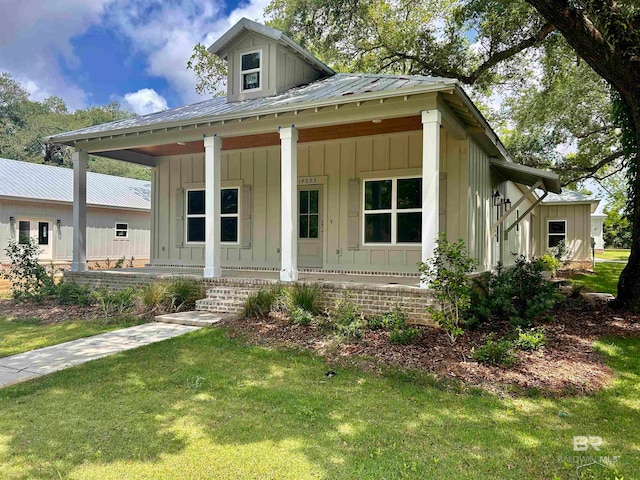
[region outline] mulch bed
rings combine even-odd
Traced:
[[[547,345],[539,351],[516,353],[516,362],[512,367],[491,366],[475,362],[472,357],[472,349],[485,343],[489,330],[479,329],[467,332],[452,345],[443,331],[436,327],[421,327],[420,337],[413,344],[405,346],[391,343],[387,331],[367,331],[360,340],[351,342],[337,342],[313,324],[306,326],[291,324],[285,319],[274,317],[254,319],[231,319],[224,322],[233,336],[241,336],[254,344],[278,345],[305,349],[326,357],[328,363],[334,367],[347,363],[363,364],[362,358],[374,360],[367,363],[370,368],[381,370],[384,365],[424,371],[434,374],[439,378],[457,379],[467,386],[474,386],[502,394],[506,392],[529,392],[533,389],[547,395],[592,394],[607,385],[613,379],[613,373],[591,346],[595,340],[603,336],[640,337],[640,316],[612,310],[607,305],[591,306],[578,299],[570,299],[554,312],[554,321],[543,324],[546,330]],[[497,338],[506,332],[508,326],[504,325],[493,329]]]
[[[99,317],[101,313],[98,306],[59,305],[53,300],[44,298],[41,302],[19,302],[12,300],[0,300],[0,317],[7,317],[20,320],[37,319],[43,324],[54,324],[75,319],[87,319]]]

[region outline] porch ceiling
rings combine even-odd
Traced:
[[[504,178],[520,184],[531,186],[535,185],[538,181],[542,181],[546,191],[559,194],[562,190],[559,181],[559,176],[548,171],[541,170],[507,161],[491,158],[491,167],[496,171]]]

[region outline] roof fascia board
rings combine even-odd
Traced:
[[[67,206],[72,206],[73,202],[71,201],[44,199],[29,197],[20,197],[4,195],[0,195],[0,200],[35,203],[43,203]],[[94,208],[118,210],[123,210],[143,212],[150,212],[151,208],[140,208],[128,206],[107,205],[99,204],[87,203],[87,208]]]

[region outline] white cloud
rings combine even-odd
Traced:
[[[122,101],[123,106],[139,115],[143,115],[157,112],[168,108],[166,99],[156,92],[154,89],[145,88],[137,91],[125,94]]]

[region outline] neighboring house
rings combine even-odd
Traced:
[[[595,212],[591,214],[591,235],[595,243],[594,247],[596,251],[601,252],[605,249],[604,234],[604,222],[608,215],[604,213],[602,203],[596,208]]]
[[[577,262],[584,262],[592,260],[592,250],[591,237],[595,239],[597,249],[598,240],[602,246],[602,226],[600,222],[599,236],[594,234],[593,225],[594,213],[600,203],[600,199],[571,190],[565,190],[560,194],[548,194],[544,199],[536,214],[536,223],[534,229],[538,232],[536,252],[538,256],[557,246],[561,241],[565,242],[570,260]]]
[[[73,233],[73,170],[64,168],[17,161],[0,158],[0,264],[7,261],[5,249],[11,239],[22,243],[33,237],[41,249],[40,260],[64,263],[72,260]],[[87,259],[91,261],[103,261],[108,258],[113,260],[123,257],[136,259],[139,266],[149,259],[150,243],[150,204],[151,190],[150,182],[94,173],[86,173],[86,194],[87,200],[86,225]]]
[[[83,190],[88,153],[153,167],[151,264],[160,267],[189,266],[203,268],[204,278],[220,277],[223,268],[278,270],[281,281],[296,281],[300,270],[320,272],[417,274],[417,263],[432,257],[438,232],[445,232],[450,240],[464,239],[481,272],[493,268],[498,262],[511,263],[515,254],[538,255],[547,239],[548,220],[565,218],[552,205],[540,204],[546,192],[561,193],[557,175],[514,163],[502,143],[456,80],[437,77],[336,73],[280,32],[243,18],[208,49],[228,62],[227,98],[216,97],[196,104],[56,135],[48,140],[75,147],[75,211],[80,219],[85,215]],[[589,229],[579,231],[568,224],[564,235],[575,239],[578,255],[588,255],[582,246],[589,242]],[[86,269],[85,244],[78,230],[72,270]]]

